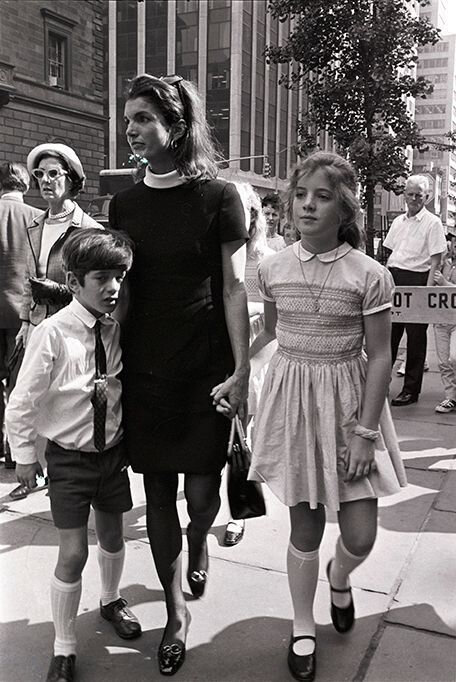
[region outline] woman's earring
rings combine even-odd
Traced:
[[[176,150],[178,146],[178,144],[177,140],[173,139],[172,140],[170,145],[172,150]]]

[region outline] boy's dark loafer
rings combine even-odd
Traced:
[[[127,601],[120,597],[119,599],[104,606],[100,603],[100,613],[103,618],[111,622],[117,634],[124,639],[134,639],[138,637],[143,633],[139,622],[133,613],[127,606]]]
[[[46,682],[73,682],[75,673],[75,664],[76,656],[73,654],[69,656],[63,656],[61,655],[52,657],[51,663],[46,680]]]

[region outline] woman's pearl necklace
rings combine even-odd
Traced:
[[[71,207],[68,209],[57,214],[52,214],[49,210],[49,218],[54,219],[58,219],[63,218],[69,215],[73,212],[75,207],[74,203],[72,203]]]

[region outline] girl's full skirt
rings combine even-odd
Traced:
[[[266,482],[274,494],[289,507],[306,500],[315,509],[319,503],[338,511],[340,503],[367,498],[377,498],[395,493],[407,483],[398,443],[388,404],[385,402],[379,425],[380,434],[375,443],[376,471],[357,481],[344,482],[345,464],[353,431],[361,416],[367,363],[362,355],[327,363],[315,362],[294,357],[279,349],[271,360],[264,383],[255,424],[252,462],[249,479]]]

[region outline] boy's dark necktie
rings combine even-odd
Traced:
[[[103,451],[105,447],[105,433],[107,406],[107,389],[106,366],[106,355],[105,350],[101,336],[101,322],[97,320],[94,327],[95,333],[95,370],[96,368],[94,387],[94,393],[92,397],[92,402],[94,409],[94,444],[98,451]]]

